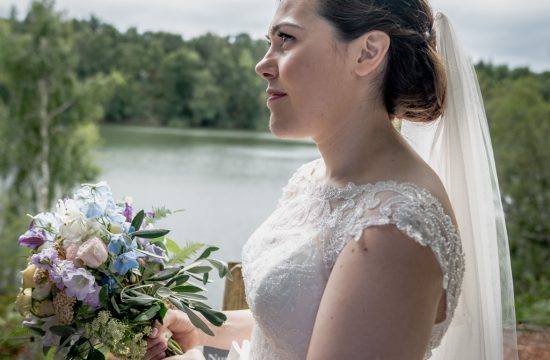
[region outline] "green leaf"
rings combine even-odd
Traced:
[[[182,302],[177,299],[173,297],[170,297],[169,300],[177,307],[182,311],[184,311],[188,316],[193,325],[201,330],[205,333],[211,336],[214,336],[213,332],[209,329],[208,325],[201,320],[189,307]]]
[[[109,304],[108,289],[108,285],[104,285],[103,287],[102,285],[99,295],[99,300],[102,307],[107,309]]]
[[[167,298],[172,295],[173,295],[173,293],[171,289],[165,287],[161,287],[156,291],[156,295],[163,299],[166,298]]]
[[[205,259],[210,256],[211,253],[220,249],[218,247],[210,246],[209,245],[197,259],[196,261],[201,261],[199,260]]]
[[[186,274],[181,274],[172,279],[167,283],[166,284],[167,287],[173,284],[174,283],[176,283],[176,285],[180,285],[184,284],[189,280],[190,276]]]
[[[49,330],[56,335],[60,336],[61,337],[66,337],[74,334],[76,331],[75,329],[69,326],[61,325],[55,325],[49,328]]]
[[[138,305],[145,306],[149,305],[154,302],[158,301],[158,299],[144,294],[140,296],[130,297],[125,297],[123,298],[123,302],[130,305]]]
[[[227,319],[226,315],[221,312],[199,307],[195,308],[201,313],[202,313],[205,318],[214,325],[217,326],[221,326]]]
[[[86,360],[105,360],[105,357],[102,352],[96,349],[93,348],[92,347],[88,353]]]
[[[47,356],[50,351],[52,347],[50,346],[45,346],[42,348],[42,352],[44,356]]]
[[[208,282],[209,278],[209,273],[205,273],[204,272],[202,281],[205,286]]]
[[[165,316],[168,310],[164,302],[159,302],[161,303],[158,303],[160,307],[159,312],[158,310],[158,315],[160,319],[161,324],[162,323]]]
[[[172,264],[181,264],[185,262],[187,260],[195,253],[199,250],[206,245],[199,243],[187,243],[185,247],[173,255],[172,258],[169,263]]]
[[[145,214],[144,210],[141,210],[135,215],[131,223],[132,228],[133,227],[135,231],[138,231],[140,229],[144,219],[145,218]]]
[[[218,274],[220,278],[222,278],[226,276],[230,277],[231,272],[230,274],[227,264],[221,261],[214,259],[206,259],[209,263],[213,265],[218,270]]]
[[[47,333],[45,331],[40,328],[32,327],[27,328],[34,334],[39,336],[43,336]]]
[[[52,347],[48,347],[48,352],[44,354],[45,356],[44,360],[54,360],[55,358],[56,348]]]
[[[204,278],[203,276],[200,276],[196,274],[191,273],[187,273],[187,275],[199,281],[203,282]]]
[[[184,300],[193,300],[191,301],[200,300],[209,300],[203,295],[191,293],[179,293],[175,295],[177,297]]]
[[[110,300],[111,303],[115,311],[119,314],[121,314],[121,312],[118,304],[116,300],[116,296],[112,296]],[[107,306],[106,308],[108,308]]]
[[[78,339],[76,343],[71,346],[67,356],[70,359],[78,359],[78,355],[82,353],[83,351],[88,349],[89,347],[88,339],[82,337]],[[83,344],[84,346],[86,344],[87,346],[83,348]]]
[[[181,251],[181,249],[179,245],[174,241],[166,237],[164,241],[165,249],[172,254],[176,254]]]
[[[184,269],[185,270],[188,272],[190,272],[196,274],[207,273],[214,269],[210,266],[195,266],[195,267]]]
[[[161,229],[154,229],[150,230],[146,230],[136,231],[129,235],[133,238],[137,237],[149,239],[154,239],[165,235],[169,233],[170,232],[169,230]]]
[[[136,317],[134,319],[135,322],[143,321],[147,321],[153,319],[157,314],[161,308],[159,304],[157,303],[152,306],[148,309]]]
[[[181,268],[179,267],[170,267],[172,268],[167,268],[164,270],[150,277],[147,281],[160,281],[167,280],[175,276],[180,272]]]
[[[206,291],[206,289],[205,288],[194,285],[184,285],[180,286],[177,286],[170,289],[174,292],[181,293],[197,293],[202,291]]]

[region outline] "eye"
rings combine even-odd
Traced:
[[[288,34],[284,33],[280,31],[275,34],[285,43],[294,39],[294,37]]]

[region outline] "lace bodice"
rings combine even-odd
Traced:
[[[452,319],[460,291],[464,270],[464,260],[459,235],[454,225],[438,200],[427,190],[413,184],[384,181],[373,184],[357,185],[350,183],[344,188],[323,184],[310,175],[313,170],[324,166],[321,158],[299,168],[284,189],[276,209],[272,214],[251,236],[243,248],[243,272],[248,303],[256,321],[251,338],[251,359],[305,359],[321,299],[332,268],[345,245],[352,239],[359,240],[364,229],[373,226],[391,224],[422,245],[430,247],[441,267],[443,275],[443,288],[447,291],[446,317],[444,321],[434,326],[425,359],[430,357],[432,349],[438,346]]]

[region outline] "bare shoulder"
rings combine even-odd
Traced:
[[[450,216],[454,224],[456,224],[456,222],[451,202],[444,185],[440,178],[437,174],[421,157],[416,154],[412,154],[406,159],[407,163],[401,169],[397,175],[399,181],[412,183],[426,190],[440,202],[446,214]]]
[[[437,262],[429,248],[422,246],[405,235],[393,225],[368,227],[358,241],[349,241],[340,254],[331,273],[320,304],[308,355],[308,359],[356,358],[359,353],[370,359],[422,359],[430,338],[432,327],[437,315],[437,306],[441,297],[441,282],[442,276]]]

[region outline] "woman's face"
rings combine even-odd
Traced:
[[[344,113],[349,104],[352,87],[353,73],[350,69],[344,43],[336,40],[334,31],[328,22],[318,15],[315,6],[316,0],[282,0],[272,20],[268,37],[271,44],[269,50],[256,67],[256,72],[268,81],[268,101],[267,105],[271,112],[270,129],[276,136],[290,138],[317,137],[322,136],[336,126],[339,115]]]

